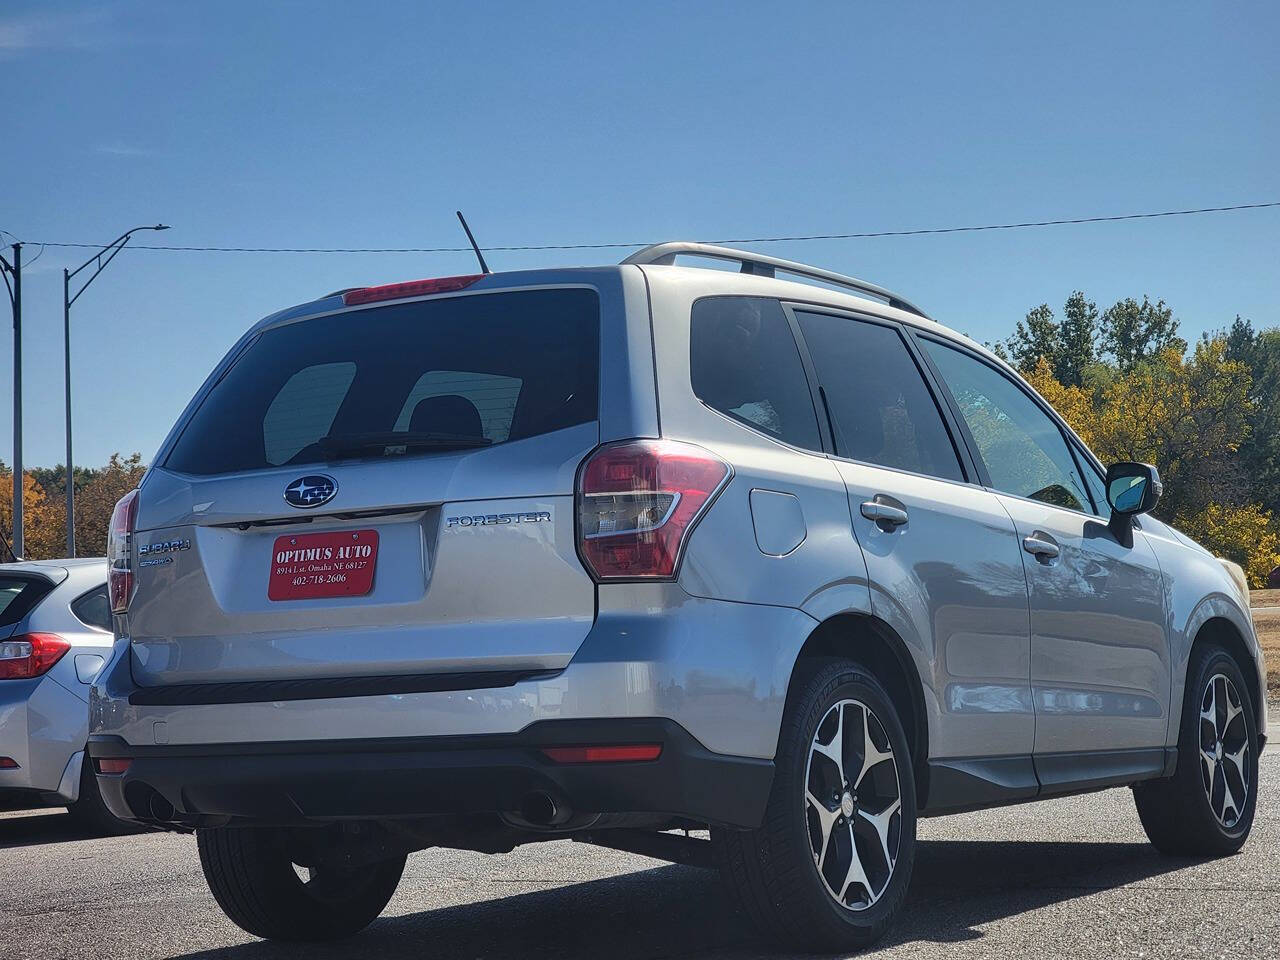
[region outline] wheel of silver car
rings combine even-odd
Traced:
[[[863,948],[884,934],[904,904],[912,867],[916,823],[915,776],[899,706],[872,672],[855,662],[834,659],[800,664],[788,695],[775,762],[774,782],[761,826],[752,830],[713,829],[713,848],[729,890],[745,916],[771,938],[788,949],[827,953]]]
[[[805,776],[804,804],[811,850],[819,874],[829,894],[845,909],[861,911],[875,904],[890,882],[897,860],[900,841],[902,805],[897,760],[884,727],[872,709],[858,700],[844,699],[832,705],[818,725],[810,746]]]
[[[1165,854],[1183,856],[1223,856],[1236,852],[1249,835],[1256,807],[1258,771],[1256,716],[1248,687],[1234,654],[1213,642],[1197,642],[1191,652],[1179,726],[1176,768],[1171,776],[1135,784],[1133,791],[1139,816],[1150,841]]]
[[[1243,700],[1231,678],[1224,673],[1215,673],[1209,679],[1200,698],[1199,727],[1199,754],[1201,778],[1212,813],[1224,828],[1230,830],[1236,826],[1247,807],[1251,789],[1250,741]]]

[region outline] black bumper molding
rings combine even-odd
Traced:
[[[518,811],[529,794],[546,792],[560,807],[584,814],[659,814],[730,827],[749,828],[761,824],[773,778],[773,761],[712,753],[675,722],[664,719],[541,720],[516,734],[445,737],[191,745],[132,745],[115,736],[91,735],[88,754],[94,759],[127,757],[132,761],[124,774],[98,775],[100,791],[113,814],[131,819],[155,820],[157,794],[175,813],[174,820],[196,824],[227,818],[244,822],[286,825],[354,819],[404,818]],[[547,746],[662,744],[662,754],[654,761],[580,764],[555,764],[540,751]]]

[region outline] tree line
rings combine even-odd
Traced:
[[[107,532],[111,514],[117,500],[138,484],[144,471],[139,452],[127,457],[113,453],[107,464],[97,469],[76,468],[73,473],[75,488],[75,525],[77,554],[81,556],[105,556]],[[26,559],[45,559],[65,557],[66,553],[65,467],[27,469],[23,475],[24,555]],[[7,547],[12,544],[13,524],[13,473],[7,465],[0,461],[0,561],[12,560]]]
[[[1280,328],[1256,330],[1250,321],[1237,316],[1228,328],[1205,334],[1192,346],[1179,336],[1179,322],[1165,301],[1123,299],[1103,312],[1079,290],[1066,299],[1060,318],[1047,303],[1031,309],[1006,340],[988,346],[1020,370],[1104,462],[1134,460],[1156,464],[1164,482],[1164,495],[1155,513],[1216,553],[1241,563],[1254,587],[1263,586],[1280,563],[1280,356]]]

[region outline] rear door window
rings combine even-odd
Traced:
[[[768,435],[800,447],[817,450],[821,447],[815,410],[799,351],[780,302],[771,299],[743,297],[710,297],[694,302],[691,318],[691,378],[693,391],[704,403],[726,415]]]
[[[598,419],[599,301],[593,289],[496,292],[385,306],[302,320],[265,330],[245,350],[194,413],[169,455],[165,466],[180,472],[207,475],[357,458],[376,458],[491,445],[519,440]]]
[[[901,334],[895,328],[847,317],[797,311],[796,315],[822,386],[833,423],[837,456],[949,480],[961,481],[965,478],[956,452],[937,405]]]

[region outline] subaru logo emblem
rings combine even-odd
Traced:
[[[291,505],[298,508],[314,508],[330,501],[337,493],[338,485],[335,479],[326,475],[309,475],[300,478],[288,485],[284,492],[284,499]]]

